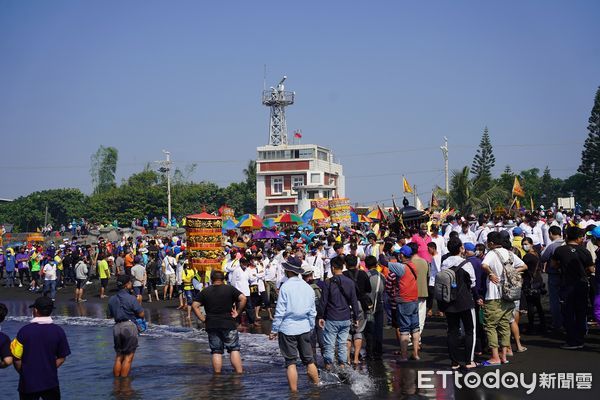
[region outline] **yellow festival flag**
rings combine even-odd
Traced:
[[[515,175],[515,178],[512,190],[512,194],[513,196],[517,196],[524,197],[524,191],[519,182],[518,178]]]
[[[535,208],[534,207],[534,202],[531,196],[530,197],[530,202],[531,208],[531,212],[534,212]]]
[[[515,198],[516,201],[515,202],[516,208],[519,209],[521,208],[520,202],[518,198]]]
[[[405,177],[403,177],[403,189],[404,193],[413,193],[413,190],[407,181]]]

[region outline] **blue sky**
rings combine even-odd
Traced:
[[[595,92],[600,83],[600,2],[596,1],[443,1],[303,2],[237,1],[215,2],[183,1],[5,1],[0,2],[0,136],[4,145],[0,165],[0,197],[13,198],[38,190],[73,186],[91,192],[90,157],[100,145],[119,148],[118,181],[143,168],[145,164],[162,158],[161,148],[170,150],[177,166],[199,163],[193,179],[212,181],[222,185],[242,179],[242,169],[268,139],[268,109],[259,103],[263,84],[263,66],[267,64],[267,86],[275,85],[282,75],[287,75],[286,89],[296,91],[296,104],[288,109],[288,129],[302,129],[304,142],[331,146],[345,167],[346,190],[353,203],[371,203],[401,195],[402,173],[427,201],[433,185],[443,185],[443,162],[439,148],[445,135],[449,138],[451,170],[470,165],[484,127],[488,125],[497,161],[496,175],[509,163],[515,170],[549,166],[554,176],[567,177],[576,171]]]

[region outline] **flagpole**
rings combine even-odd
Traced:
[[[416,209],[417,206],[417,188],[415,184],[413,187],[414,201],[414,205]]]

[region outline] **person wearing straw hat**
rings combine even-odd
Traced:
[[[283,268],[288,279],[281,286],[269,340],[278,339],[280,351],[284,357],[289,387],[292,392],[297,392],[298,373],[296,367],[298,355],[307,369],[307,374],[311,382],[315,384],[319,382],[318,372],[313,355],[310,336],[312,331],[315,327],[316,315],[315,296],[313,288],[299,276],[303,272],[301,261],[293,257],[282,263]]]

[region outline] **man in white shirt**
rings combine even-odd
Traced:
[[[313,279],[317,282],[324,280],[324,268],[323,261],[321,257],[318,253],[317,247],[313,244],[311,247],[310,252],[305,259],[302,264],[302,268],[305,269],[310,266],[313,271]]]
[[[56,297],[56,288],[57,272],[57,268],[56,263],[52,260],[45,264],[42,271],[44,275],[44,282],[43,295],[49,295],[53,302]]]
[[[457,222],[456,218],[452,216],[453,217],[449,217],[448,222],[449,222],[448,226],[447,226],[444,234],[444,238],[446,242],[446,244],[450,237],[450,232],[455,231],[455,232],[459,232],[461,231],[461,227],[459,223]]]
[[[462,223],[462,225],[461,229],[459,233],[459,239],[460,239],[462,243],[475,243],[477,242],[477,238],[474,233],[470,230],[470,226],[468,222],[466,221]]]
[[[487,222],[487,223],[480,225],[475,233],[476,238],[476,242],[473,243],[478,244],[480,243],[485,245],[487,242],[487,236],[491,230],[494,226],[493,222]]]
[[[255,317],[254,306],[251,299],[250,292],[249,273],[248,269],[249,261],[247,258],[241,257],[241,253],[236,253],[232,262],[225,268],[228,273],[228,282],[246,296],[247,300],[246,306],[244,310],[247,316],[248,324],[252,325],[255,321]]]
[[[542,229],[538,223],[538,219],[534,217],[530,217],[526,222],[522,222],[519,226],[525,233],[525,236],[531,238],[533,242],[533,246],[539,254],[542,251],[544,242]]]
[[[437,248],[437,251],[440,256],[444,256],[447,252],[446,244],[446,240],[441,236],[439,234],[439,228],[436,224],[432,224],[430,228],[430,232],[431,242],[435,243]],[[441,262],[437,265],[441,267]]]
[[[167,301],[167,290],[169,293],[168,300],[172,299],[173,294],[173,290],[176,283],[176,273],[175,269],[177,264],[176,258],[172,254],[171,250],[167,250],[167,252],[162,264],[162,270],[165,279],[164,284],[163,295],[163,299]]]
[[[478,303],[480,306],[485,304],[484,309],[485,330],[489,346],[492,352],[492,357],[483,365],[498,365],[506,363],[507,352],[510,347],[510,323],[516,303],[502,299],[501,282],[505,279],[505,275],[502,261],[513,260],[512,265],[517,269],[522,267],[527,268],[523,261],[512,253],[502,247],[502,236],[497,232],[491,232],[488,236],[488,252],[482,262],[482,268],[488,273],[485,303],[480,299]],[[499,347],[502,347],[502,353],[499,352]]]

